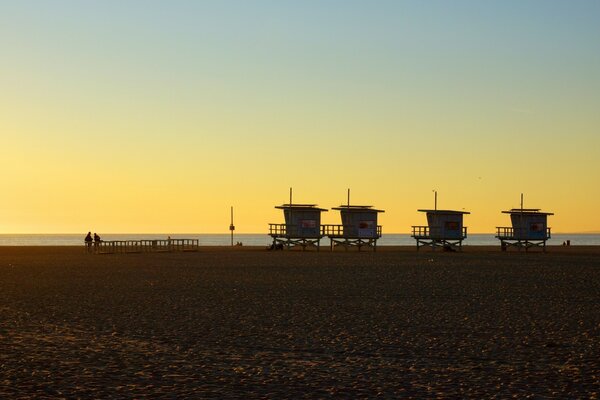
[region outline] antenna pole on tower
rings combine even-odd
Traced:
[[[523,193],[521,193],[521,197],[520,202],[521,211],[523,211]]]
[[[289,192],[289,229],[286,225],[286,234],[288,234],[289,235],[292,228],[293,221],[292,216],[293,192],[292,187],[290,187]]]

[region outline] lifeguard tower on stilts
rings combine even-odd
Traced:
[[[430,246],[434,252],[437,247],[441,247],[445,250],[455,251],[462,250],[462,241],[467,238],[467,227],[463,227],[463,216],[471,213],[466,211],[442,210],[437,210],[437,192],[435,192],[435,202],[434,209],[419,209],[418,212],[426,212],[428,226],[412,226],[412,236],[416,241],[417,247],[417,251],[423,246]]]
[[[285,223],[280,224],[269,223],[269,234],[273,239],[272,249],[285,248],[290,249],[296,246],[300,246],[304,250],[310,247],[316,247],[318,252],[320,248],[320,241],[324,235],[321,232],[321,213],[329,210],[318,208],[316,204],[294,204],[292,201],[292,190],[290,187],[290,203],[274,207],[283,210],[284,214]]]
[[[551,228],[547,226],[547,217],[555,214],[547,212],[541,212],[540,209],[527,209],[523,207],[523,196],[521,193],[521,208],[501,212],[503,213],[510,214],[512,227],[497,227],[497,231],[496,238],[500,239],[502,251],[506,251],[509,246],[517,247],[520,250],[524,248],[526,252],[533,247],[541,247],[545,253],[546,249],[546,241],[551,238]]]
[[[346,205],[341,205],[332,209],[340,211],[342,225],[323,225],[322,229],[322,233],[329,237],[331,250],[338,246],[342,246],[346,250],[351,247],[357,247],[359,251],[364,247],[372,248],[376,252],[377,240],[382,236],[382,227],[377,224],[378,213],[384,212],[384,210],[373,209],[372,206],[350,205],[350,191],[348,188],[348,201]]]

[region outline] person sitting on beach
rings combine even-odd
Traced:
[[[89,231],[84,240],[86,245],[87,251],[90,252],[91,252],[91,247],[93,240],[91,235],[91,231],[90,233]]]
[[[443,247],[443,251],[448,252],[456,252],[456,250],[449,244],[445,244]]]
[[[274,243],[269,247],[266,249],[270,250],[283,250],[284,247],[282,243]]]
[[[101,241],[101,240],[100,236],[96,233],[94,233],[94,247],[96,251]]]

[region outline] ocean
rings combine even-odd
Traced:
[[[0,246],[64,246],[83,245],[85,234],[0,234]],[[553,234],[547,245],[559,245],[570,239],[570,244],[575,246],[582,245],[600,245],[600,234]],[[231,234],[170,234],[173,239],[181,238],[198,239],[201,246],[228,246],[231,242]],[[240,242],[244,245],[253,246],[269,246],[273,240],[266,234],[234,234],[234,242]],[[378,246],[410,246],[415,245],[415,240],[408,234],[384,234],[378,242]],[[491,234],[470,234],[463,243],[464,246],[499,246],[499,241]],[[166,239],[169,234],[100,234],[103,240],[117,240]],[[324,247],[329,244],[329,240],[325,237],[321,243]]]

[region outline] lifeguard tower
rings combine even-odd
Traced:
[[[466,211],[446,210],[437,210],[437,192],[435,192],[435,206],[433,210],[429,209],[420,209],[417,211],[426,213],[428,226],[412,226],[412,237],[417,241],[417,251],[422,245],[431,246],[434,251],[440,246],[445,249],[456,250],[462,250],[462,241],[467,238],[467,227],[463,226],[463,216],[471,213]]]
[[[316,204],[294,204],[292,201],[292,191],[290,188],[290,203],[274,207],[283,210],[285,222],[284,224],[269,224],[269,234],[273,239],[273,248],[277,248],[278,245],[289,249],[296,246],[300,246],[304,250],[308,247],[316,247],[318,251],[320,247],[320,241],[323,236],[321,232],[321,213],[329,210],[318,208]]]
[[[382,226],[377,224],[378,214],[385,211],[376,209],[371,206],[350,205],[350,192],[348,189],[348,201],[347,205],[341,205],[332,209],[340,211],[342,225],[323,225],[322,232],[329,237],[331,250],[336,246],[343,246],[346,251],[351,247],[357,247],[359,251],[364,247],[372,248],[375,252],[377,240],[382,236]]]
[[[501,242],[501,247],[502,251],[506,251],[509,246],[516,246],[520,251],[523,247],[527,251],[532,247],[541,247],[545,253],[546,247],[546,241],[551,238],[551,228],[547,226],[547,217],[555,214],[547,212],[543,212],[538,209],[529,209],[523,208],[523,198],[521,194],[521,208],[513,209],[501,212],[506,214],[510,214],[512,227],[497,227],[497,232],[496,236]]]

